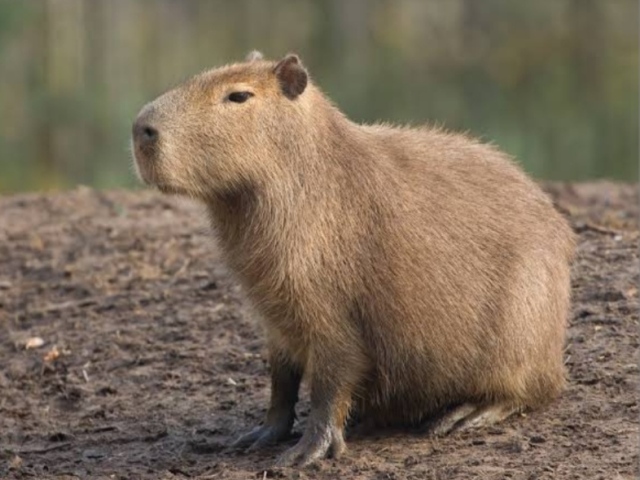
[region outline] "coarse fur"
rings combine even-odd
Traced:
[[[273,377],[272,407],[266,421],[282,426],[269,440],[283,438],[293,421],[291,403],[297,401],[297,386],[302,373],[311,383],[312,411],[308,429],[325,432],[323,448],[310,454],[314,432],[306,432],[296,454],[305,460],[314,459],[342,448],[332,435],[340,436],[350,411],[384,424],[415,424],[462,405],[500,406],[506,413],[540,407],[558,395],[564,384],[563,348],[570,297],[569,264],[575,244],[572,231],[544,193],[502,151],[468,137],[429,127],[414,128],[356,124],[345,117],[315,86],[297,57],[290,55],[276,64],[253,53],[247,61],[202,73],[144,107],[135,125],[152,125],[159,135],[149,144],[134,140],[137,169],[143,180],[165,192],[183,194],[204,202],[228,265],[237,276],[265,326]],[[251,96],[243,104],[228,100],[230,92],[249,92]]]

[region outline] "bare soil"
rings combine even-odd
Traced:
[[[460,479],[625,479],[638,477],[639,414],[638,409],[638,186],[598,183],[546,186],[581,237],[573,277],[574,297],[566,353],[570,384],[562,397],[547,409],[513,418],[497,427],[435,439],[410,431],[383,431],[348,438],[349,453],[339,461],[329,460],[302,470],[268,468],[274,457],[296,439],[262,453],[246,454],[224,451],[230,438],[260,422],[267,405],[269,382],[260,329],[243,303],[240,290],[223,267],[198,205],[148,192],[99,192],[83,188],[57,195],[27,194],[0,198],[0,478],[46,478],[173,479],[177,478]],[[303,402],[299,409],[300,431],[309,407]]]

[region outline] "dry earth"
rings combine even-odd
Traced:
[[[223,269],[198,207],[149,192],[98,192],[86,189],[55,195],[29,194],[0,198],[0,478],[163,478],[462,479],[628,479],[638,477],[638,242],[638,189],[636,185],[596,184],[546,186],[581,237],[573,272],[574,304],[571,315],[566,357],[570,380],[566,393],[548,409],[512,419],[496,428],[437,439],[407,431],[383,432],[350,438],[348,455],[340,461],[329,460],[301,471],[267,468],[284,445],[261,454],[242,455],[223,451],[230,438],[260,421],[268,398],[268,378],[260,330],[242,303],[239,288]],[[299,409],[302,423],[308,407],[304,402]]]

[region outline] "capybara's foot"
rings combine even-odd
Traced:
[[[281,455],[276,462],[276,466],[282,467],[287,466],[305,466],[323,458],[328,457],[338,458],[343,453],[346,448],[342,429],[327,424],[320,426],[308,426],[299,442]]]
[[[251,431],[241,436],[231,445],[231,449],[242,449],[246,448],[250,451],[258,450],[288,438],[292,429],[295,417],[295,405],[298,399],[298,391],[303,371],[287,361],[283,361],[281,354],[271,352],[271,366],[272,388],[270,406],[263,425],[255,428]]]
[[[289,436],[291,429],[291,425],[286,421],[282,421],[277,423],[263,425],[255,428],[249,432],[241,436],[231,444],[231,449],[246,449],[249,451],[255,451],[274,444],[285,439]]]
[[[434,425],[430,428],[430,434],[437,436],[444,436],[454,431],[458,431],[489,426],[499,422],[505,419],[511,415],[522,409],[511,404],[502,403],[486,405],[478,405],[469,403],[465,403],[449,411],[436,421]]]

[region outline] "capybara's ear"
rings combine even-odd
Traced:
[[[246,55],[245,61],[248,62],[252,62],[257,61],[265,59],[263,55],[260,51],[254,50],[250,52]]]
[[[284,95],[290,99],[294,99],[304,92],[308,82],[308,75],[298,56],[294,54],[289,54],[280,60],[274,68],[274,72],[277,77]]]

